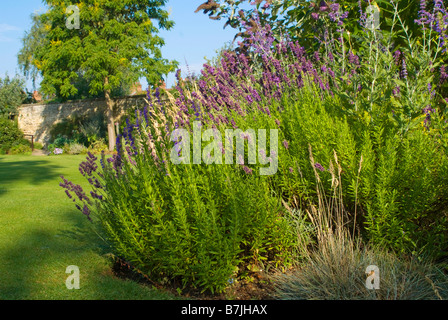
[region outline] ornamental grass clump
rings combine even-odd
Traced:
[[[312,229],[315,241],[312,246],[305,242],[301,245],[303,258],[294,270],[272,275],[274,290],[273,297],[282,300],[442,300],[448,298],[448,277],[440,267],[427,260],[414,257],[400,257],[385,248],[363,241],[350,223],[349,215],[343,202],[342,193],[343,186],[341,176],[342,170],[336,152],[328,165],[332,183],[331,190],[326,189],[323,185],[321,165],[317,166],[314,172],[317,183],[318,204],[312,205],[305,210],[312,223]],[[310,158],[311,164],[316,163],[310,148]],[[362,171],[362,161],[358,170]]]

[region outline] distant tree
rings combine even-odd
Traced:
[[[25,89],[25,84],[24,79],[17,76],[11,79],[7,74],[5,77],[0,79],[0,117],[11,118],[17,114],[17,107],[21,105],[27,96]]]
[[[22,39],[22,48],[17,55],[18,59],[18,63],[20,70],[26,78],[32,80],[33,85],[34,89],[36,86],[36,82],[39,76],[40,72],[35,63],[35,54],[38,48],[44,46],[47,39],[46,40],[47,31],[43,23],[41,22],[40,15],[36,13],[31,15],[32,25],[30,31],[25,31],[25,35]]]
[[[160,48],[165,43],[157,34],[160,29],[170,30],[175,22],[168,20],[169,13],[162,8],[168,0],[77,0],[43,0],[49,9],[39,16],[39,20],[36,24],[38,32],[45,30],[44,41],[37,41],[28,70],[38,69],[42,77],[41,88],[45,94],[54,94],[58,97],[70,97],[80,92],[77,86],[81,79],[85,80],[91,95],[103,93],[107,103],[106,117],[108,126],[109,150],[113,150],[116,142],[112,96],[114,91],[124,84],[133,84],[141,77],[145,77],[149,84],[157,84],[167,74],[175,70],[177,62],[163,59]],[[30,60],[30,55],[24,55],[25,62]],[[158,20],[158,27],[154,24],[154,20]],[[75,25],[78,20],[79,26]]]
[[[24,37],[22,39],[22,47],[17,56],[20,70],[26,78],[32,81],[34,90],[40,74],[40,70],[37,66],[38,49],[44,46],[48,40],[47,38],[49,27],[44,25],[41,20],[40,14],[36,13],[31,14],[32,25],[29,31],[25,31]],[[56,99],[62,101],[72,99],[98,98],[104,97],[104,92],[100,92],[93,94],[89,92],[89,81],[84,76],[83,71],[78,71],[78,79],[72,83],[77,89],[76,94],[72,94],[69,96],[56,96]],[[125,83],[122,81],[119,87],[115,88],[111,93],[112,96],[121,96],[129,94],[132,84]]]

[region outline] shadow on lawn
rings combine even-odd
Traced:
[[[83,272],[87,270],[90,264],[99,263],[87,253],[94,252],[101,256],[105,251],[95,234],[90,233],[88,223],[74,210],[69,210],[61,215],[68,222],[63,224],[62,228],[55,229],[42,227],[29,229],[8,249],[0,252],[1,258],[3,262],[0,266],[0,300],[57,299],[75,296],[79,293],[67,289],[65,283],[68,276],[65,272],[68,265],[78,265]],[[101,285],[97,288],[90,288],[89,292],[102,291]]]
[[[10,161],[6,157],[0,157],[0,196],[1,196],[8,191],[8,184],[20,182],[25,182],[32,185],[39,185],[51,180],[55,180],[60,174],[60,170],[62,167],[45,160],[34,160],[34,158],[28,158],[23,161]]]
[[[62,217],[66,222],[59,228],[34,227],[27,230],[9,247],[5,250],[0,251],[0,300],[79,300],[156,299],[174,299],[174,295],[168,292],[152,290],[149,286],[144,287],[139,283],[118,277],[112,268],[112,259],[108,263],[105,255],[108,251],[103,242],[92,232],[88,221],[74,210],[68,210],[62,213]],[[66,281],[69,276],[66,272],[66,268],[71,265],[79,266],[80,276],[80,290],[69,290],[66,286]]]

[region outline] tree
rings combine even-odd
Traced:
[[[35,13],[31,15],[32,25],[30,31],[26,31],[24,36],[22,39],[22,48],[18,54],[18,63],[20,70],[27,79],[31,79],[34,87],[35,87],[36,81],[39,75],[39,70],[34,63],[35,58],[35,54],[38,48],[44,46],[46,41],[47,30],[41,21],[39,14]]]
[[[17,114],[17,107],[21,105],[24,100],[27,96],[25,92],[25,83],[23,79],[16,76],[11,79],[7,74],[4,79],[0,79],[0,117],[5,117],[9,118]]]
[[[48,40],[47,38],[49,27],[44,25],[41,20],[40,14],[34,12],[31,16],[32,24],[31,29],[25,32],[22,42],[23,45],[17,56],[20,70],[27,79],[32,80],[33,86],[35,89],[40,72],[36,65],[38,55],[37,54],[39,48],[44,46]],[[85,78],[83,73],[79,71],[77,80],[72,83],[77,89],[76,94],[72,94],[68,96],[57,96],[56,99],[61,101],[90,98],[104,98],[104,92],[99,92],[92,95],[89,91],[89,81]],[[112,96],[121,96],[129,94],[132,84],[126,83],[122,81],[120,87],[114,89],[111,93]]]
[[[141,77],[145,77],[150,85],[158,83],[163,76],[176,69],[177,62],[163,59],[160,48],[165,43],[157,34],[160,29],[170,30],[175,23],[168,19],[168,12],[162,9],[167,0],[84,0],[80,1],[66,0],[44,0],[48,7],[48,11],[40,15],[40,22],[46,30],[45,41],[35,49],[33,64],[40,72],[42,76],[41,89],[48,94],[55,94],[59,97],[68,97],[78,93],[77,83],[82,77],[87,80],[90,94],[104,93],[107,105],[106,114],[108,130],[109,150],[113,150],[116,142],[112,92],[121,85],[134,83]],[[158,20],[158,29],[154,24],[153,20]]]

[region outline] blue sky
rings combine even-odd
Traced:
[[[224,22],[211,20],[202,13],[194,13],[197,7],[206,0],[169,0],[166,7],[171,11],[171,18],[176,24],[174,28],[169,31],[162,30],[160,34],[164,39],[166,44],[162,49],[164,58],[178,60],[184,76],[187,72],[187,63],[190,71],[198,73],[205,61],[204,57],[211,58],[216,55],[216,51],[224,46],[226,42],[231,42],[236,34],[236,30],[229,28],[223,29]],[[6,72],[12,77],[19,72],[17,61],[17,54],[21,48],[21,39],[26,31],[30,29],[31,25],[30,15],[36,11],[46,11],[42,0],[22,0],[8,1],[2,0],[0,12],[0,77],[4,76]],[[174,80],[174,74],[170,74],[166,85],[171,86]],[[27,89],[32,90],[31,82],[27,81]]]

